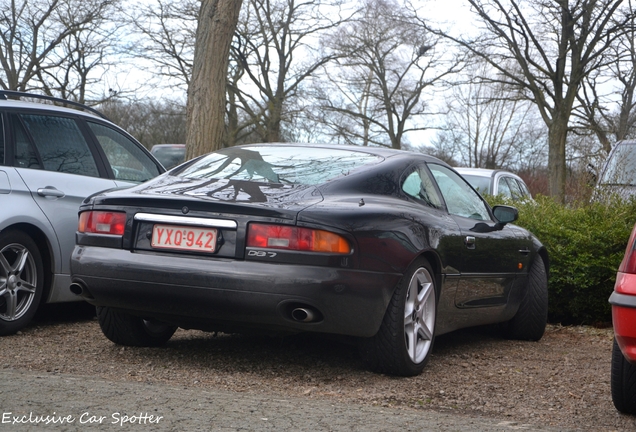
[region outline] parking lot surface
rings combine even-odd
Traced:
[[[23,416],[70,416],[75,422],[44,427],[48,430],[79,430],[84,427],[161,430],[372,430],[529,430],[636,431],[636,418],[617,413],[611,402],[609,379],[612,339],[612,328],[549,326],[543,339],[538,343],[504,340],[495,328],[482,328],[456,332],[437,338],[431,360],[421,375],[405,379],[369,372],[361,362],[354,346],[341,341],[308,335],[280,337],[214,334],[180,329],[163,348],[132,348],[115,345],[103,336],[95,319],[70,318],[47,322],[37,322],[17,335],[0,338],[1,405],[4,414]],[[0,423],[0,430],[44,430],[30,422],[12,425]],[[58,312],[57,318],[70,315]]]
[[[3,384],[0,393],[3,409],[0,427],[18,431],[41,430],[79,431],[87,429],[98,430],[206,431],[432,431],[557,430],[521,424],[511,421],[435,412],[373,407],[323,400],[275,397],[218,390],[191,389],[166,385],[108,381],[65,374],[37,373],[4,369],[0,374]]]

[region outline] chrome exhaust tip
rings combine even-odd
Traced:
[[[75,282],[70,285],[70,291],[74,294],[78,295],[82,295],[84,292],[84,287],[79,283]]]
[[[312,310],[308,308],[303,307],[299,307],[292,310],[291,315],[294,320],[300,322],[311,322],[316,320],[316,313]]]

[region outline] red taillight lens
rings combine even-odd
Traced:
[[[328,231],[297,227],[279,225],[259,224],[250,224],[248,228],[248,233],[247,246],[252,247],[317,252],[344,254],[348,254],[352,251],[349,243],[346,239],[339,235]]]
[[[126,221],[126,213],[122,212],[96,211],[88,211],[80,213],[78,231],[84,233],[110,234],[113,235],[123,235],[124,233]]]
[[[627,245],[624,257],[620,265],[618,270],[619,272],[635,274],[636,272],[636,246],[635,242],[636,238],[636,225],[632,231],[629,241]]]

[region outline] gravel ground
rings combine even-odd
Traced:
[[[165,384],[195,391],[224,391],[239,392],[249,397],[254,395],[358,404],[362,407],[398,408],[412,413],[424,410],[504,420],[516,424],[528,424],[560,430],[569,429],[596,431],[636,431],[636,418],[617,413],[611,402],[609,378],[612,340],[612,329],[549,326],[543,339],[536,343],[503,340],[493,326],[464,330],[437,338],[432,358],[422,375],[412,378],[399,378],[375,374],[365,370],[352,345],[311,335],[277,338],[253,335],[228,335],[179,330],[166,346],[161,348],[131,348],[114,345],[103,336],[95,319],[75,319],[71,321],[37,322],[17,335],[0,338],[0,366],[8,372],[30,371],[120,382],[124,381]]]

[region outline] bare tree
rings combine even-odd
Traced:
[[[566,143],[572,111],[583,81],[593,71],[604,66],[605,54],[631,23],[630,16],[619,14],[622,0],[467,0],[483,26],[483,32],[477,37],[455,36],[448,32],[439,32],[488,62],[499,72],[495,80],[523,92],[526,98],[536,104],[543,120],[548,127],[549,149],[548,165],[550,194],[560,199],[565,200],[566,160]]]
[[[68,36],[56,51],[55,55],[60,56],[59,67],[42,69],[36,74],[45,94],[53,95],[91,105],[97,105],[111,98],[123,96],[124,92],[119,90],[99,88],[97,84],[102,83],[104,76],[116,62],[116,50],[118,39],[117,26],[110,15],[108,19],[101,17],[96,17],[91,26],[83,30]]]
[[[447,64],[443,60],[444,50],[409,11],[393,0],[367,0],[359,13],[350,24],[337,31],[330,40],[329,44],[338,57],[337,66],[325,70],[326,79],[317,95],[320,102],[319,112],[324,114],[320,120],[331,128],[333,136],[350,143],[386,146],[399,149],[403,147],[406,133],[425,129],[416,122],[430,110],[422,96],[425,89],[443,81],[446,77],[460,69],[460,61],[456,59]]]
[[[72,56],[78,52],[72,49],[73,44],[81,39],[83,33],[96,31],[96,27],[102,24],[118,0],[0,0],[0,37],[2,42],[0,48],[0,86],[5,89],[25,91],[31,89],[37,89],[52,92],[51,81],[46,81],[54,76],[58,77],[55,90],[60,90],[64,86],[63,95],[72,87],[85,89],[89,76],[74,76],[75,82],[71,83],[71,73],[66,77],[59,77],[59,70],[72,71],[77,65],[77,56]]]
[[[186,147],[187,147],[187,159],[221,148],[225,127],[226,87],[230,46],[233,34],[236,29],[242,0],[202,0],[201,7],[198,17],[198,22],[191,80],[188,87]]]
[[[609,154],[614,143],[636,135],[636,29],[634,21],[634,6],[631,0],[628,0],[626,7],[629,12],[628,17],[632,20],[629,26],[626,26],[625,31],[607,51],[606,57],[607,68],[593,71],[585,80],[581,91],[578,96],[580,101],[578,109],[575,113],[576,125],[583,130],[591,130],[600,142],[605,155]]]
[[[145,60],[155,66],[154,73],[164,84],[183,86],[186,90],[191,80],[198,18],[201,5],[201,0],[156,0],[151,3],[141,4],[137,9],[130,11],[126,9],[129,21],[138,37],[129,47],[128,51],[137,58]]]
[[[332,60],[332,56],[322,54],[313,48],[319,44],[319,37],[330,29],[341,24],[338,1],[332,2],[313,0],[249,0],[243,14],[232,50],[232,58],[238,69],[242,69],[245,80],[232,85],[230,90],[234,95],[241,111],[248,117],[252,132],[256,134],[261,141],[276,142],[283,140],[283,124],[292,122],[296,114],[293,109],[293,100],[297,95],[303,83],[323,66]]]
[[[444,146],[450,147],[447,151],[464,166],[493,169],[505,167],[509,168],[516,164],[518,154],[527,152],[537,144],[527,139],[530,129],[536,128],[531,110],[533,106],[527,101],[519,99],[500,83],[490,83],[471,78],[475,76],[486,76],[491,68],[486,64],[480,62],[467,70],[468,78],[466,84],[459,83],[453,87],[448,98],[446,113],[443,117],[444,127],[438,134],[436,146],[440,148]]]
[[[168,143],[185,143],[185,128],[186,124],[185,117],[185,104],[164,99],[160,101],[148,100],[140,100],[130,101],[118,99],[112,99],[101,104],[100,109],[109,119],[119,125],[136,138],[149,149],[155,144]]]

